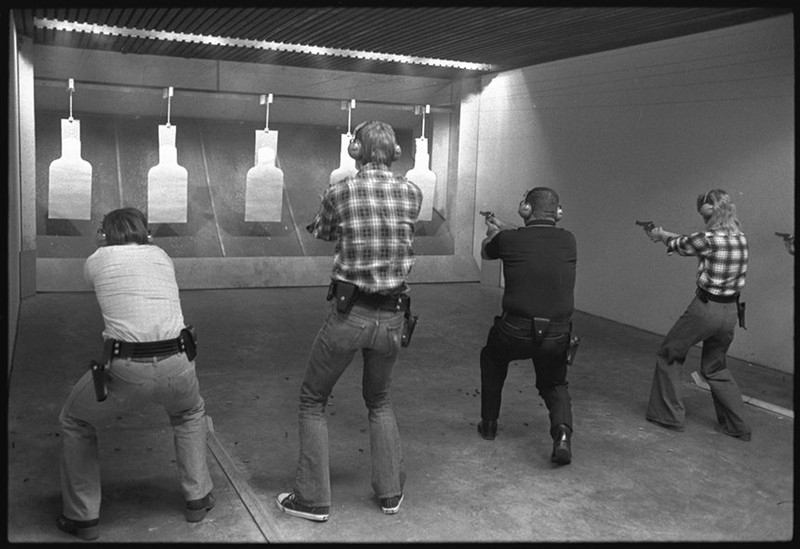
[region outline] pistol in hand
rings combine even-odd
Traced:
[[[485,220],[488,221],[492,221],[493,218],[494,220],[495,215],[493,212],[484,210],[480,210],[479,213],[484,216]]]
[[[637,220],[636,219],[635,224],[642,227],[646,233],[650,233],[655,227],[655,225],[653,221],[641,221]]]
[[[775,235],[782,238],[785,242],[789,241],[794,239],[793,235],[789,233],[777,232],[775,232]]]

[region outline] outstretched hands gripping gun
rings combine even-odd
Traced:
[[[785,246],[787,250],[791,255],[795,255],[795,235],[790,233],[775,232],[775,235],[781,237]]]
[[[655,227],[655,225],[653,221],[641,221],[637,220],[636,219],[635,224],[642,227],[646,233],[650,233]]]

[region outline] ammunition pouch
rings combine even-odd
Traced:
[[[327,300],[335,299],[336,308],[338,312],[342,314],[348,314],[355,302],[358,294],[358,286],[351,283],[340,281],[334,281],[329,286]]]
[[[535,317],[533,320],[533,336],[536,341],[541,341],[546,333],[547,333],[548,327],[550,323],[550,319],[544,318]]]

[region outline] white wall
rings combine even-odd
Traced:
[[[730,356],[790,373],[794,371],[794,261],[774,232],[795,232],[794,43],[792,15],[747,25],[511,71],[483,81],[480,109],[476,208],[492,210],[505,219],[519,221],[515,211],[524,190],[537,185],[553,186],[560,194],[566,215],[561,224],[576,234],[579,255],[576,305],[579,310],[664,335],[693,298],[696,259],[666,255],[664,245],[651,243],[633,220],[652,220],[673,232],[688,233],[703,227],[694,205],[697,194],[719,187],[731,193],[750,244],[751,259],[743,299],[747,304],[747,330],[737,330]],[[479,264],[479,244],[485,233],[481,217],[475,218],[474,253]]]

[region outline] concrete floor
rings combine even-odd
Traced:
[[[684,369],[687,425],[683,434],[665,430],[643,420],[657,347],[662,337],[578,312],[574,330],[583,340],[569,377],[575,418],[572,465],[552,467],[546,410],[535,391],[531,365],[519,361],[509,372],[496,440],[486,442],[476,433],[480,398],[478,355],[494,315],[500,310],[501,289],[475,283],[412,285],[413,306],[420,319],[411,347],[404,349],[395,372],[393,398],[401,432],[407,475],[406,498],[399,515],[383,516],[371,493],[365,410],[360,395],[361,359],[355,361],[337,384],[329,411],[333,498],[330,521],[319,524],[281,514],[274,504],[275,494],[290,489],[297,452],[297,396],[308,350],[323,317],[325,288],[233,289],[182,292],[185,318],[199,329],[198,377],[215,432],[209,437],[209,458],[218,503],[202,523],[185,523],[167,416],[156,408],[118,416],[116,424],[100,429],[103,490],[100,542],[465,542],[620,541],[784,541],[793,539],[794,417],[755,405],[746,405],[746,418],[754,429],[751,443],[717,434],[710,394],[692,382],[691,372],[698,369],[699,349],[693,350]],[[8,454],[8,539],[12,542],[76,542],[55,528],[60,508],[57,414],[70,388],[101,349],[102,320],[93,293],[42,293],[22,301],[13,371],[9,379]],[[729,365],[746,396],[792,411],[794,376],[735,360]]]

